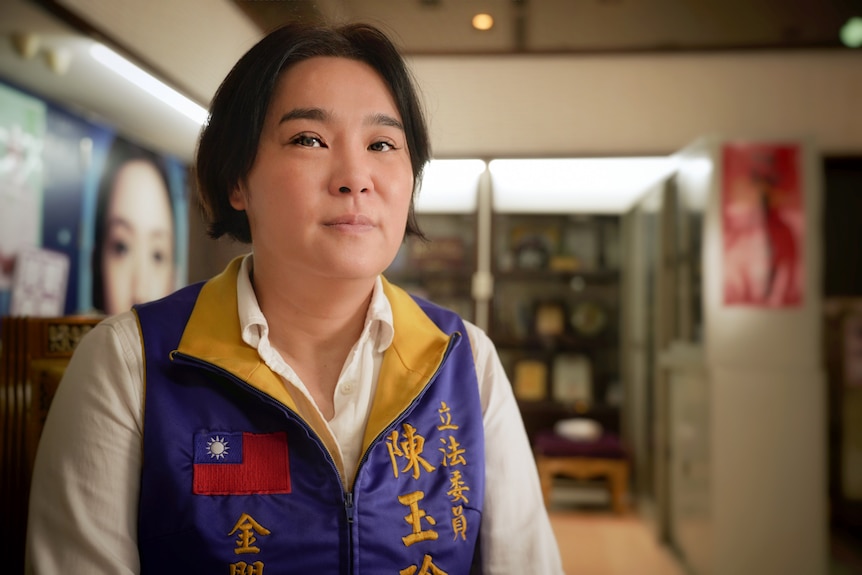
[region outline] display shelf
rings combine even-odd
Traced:
[[[437,214],[423,213],[416,215],[419,225],[428,240],[424,240],[411,236],[406,239],[392,264],[384,273],[385,277],[409,292],[456,311],[464,318],[472,321],[475,311],[471,288],[472,277],[476,267],[475,214]]]
[[[564,417],[602,417],[610,432],[618,432],[620,394],[619,341],[619,219],[607,216],[573,216],[562,214],[496,214],[494,218],[493,269],[494,287],[489,334],[496,346],[520,404],[530,434]]]
[[[503,367],[511,381],[531,438],[536,430],[550,427],[561,418],[578,416],[596,419],[611,432],[618,432],[620,404],[619,331],[620,270],[619,265],[619,219],[614,216],[575,216],[564,214],[494,214],[492,220],[490,243],[493,290],[487,317],[487,333],[497,348]],[[476,310],[472,287],[478,259],[477,214],[421,214],[417,218],[429,241],[408,238],[385,276],[412,293],[459,312],[465,319],[473,321]]]

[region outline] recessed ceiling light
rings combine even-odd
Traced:
[[[486,13],[479,13],[474,15],[472,19],[472,26],[477,30],[481,31],[485,31],[489,30],[493,27],[494,23],[494,19],[490,14]]]

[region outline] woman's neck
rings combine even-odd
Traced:
[[[252,284],[262,312],[266,318],[270,333],[287,342],[292,339],[328,344],[347,337],[352,342],[356,340],[362,331],[375,284],[375,278],[348,279],[312,278],[304,277],[298,281],[290,277],[271,277],[260,269],[252,273]]]
[[[329,420],[334,416],[333,397],[339,376],[350,351],[361,335],[364,326],[374,287],[375,278],[365,278],[354,280],[303,277],[301,281],[293,280],[299,275],[272,276],[257,268],[252,274],[252,284],[262,312],[267,321],[270,343],[297,374],[311,394],[324,416]]]

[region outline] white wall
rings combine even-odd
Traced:
[[[705,135],[808,138],[824,153],[862,153],[862,51],[822,51],[711,53],[676,55],[517,56],[479,57],[415,57],[410,62],[426,101],[436,157],[557,156],[651,154],[670,154]]]
[[[680,551],[692,573],[699,575],[825,574],[827,570],[826,393],[821,344],[822,302],[821,283],[822,215],[822,184],[819,177],[817,150],[808,140],[799,140],[804,224],[803,248],[804,300],[797,308],[775,308],[724,305],[723,299],[722,156],[723,137],[702,138],[679,152],[678,191],[688,204],[705,205],[701,270],[704,320],[702,345],[679,344],[661,350],[661,364],[670,371],[669,467],[671,487],[666,503],[659,501],[660,510],[670,505],[669,541]]]
[[[815,146],[804,140],[800,142],[804,223],[803,263],[805,276],[803,304],[795,308],[730,307],[723,304],[723,251],[719,176],[713,179],[704,231],[703,268],[706,358],[711,394],[712,511],[714,575],[757,575],[761,573],[825,574],[827,553],[826,478],[826,390],[822,357],[821,228],[822,192]],[[720,167],[720,140],[705,141],[704,149]]]

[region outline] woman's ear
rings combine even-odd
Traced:
[[[232,207],[237,210],[240,211],[246,210],[247,204],[247,193],[244,185],[241,181],[234,186],[230,193],[229,200]]]

